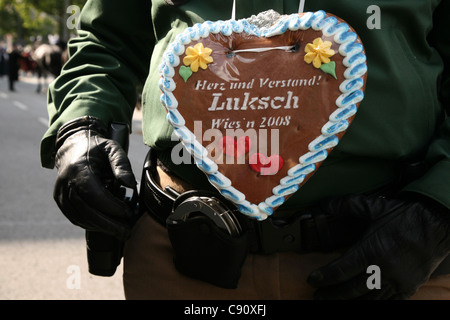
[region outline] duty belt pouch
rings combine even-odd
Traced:
[[[188,219],[185,221],[179,221],[175,222],[168,220],[167,225],[169,237],[173,247],[173,254],[174,264],[178,271],[187,276],[207,282],[220,287],[230,289],[237,288],[238,282],[241,275],[241,269],[246,257],[248,249],[247,242],[247,234],[243,233],[237,237],[231,236],[216,226],[212,220],[205,216],[199,215]]]

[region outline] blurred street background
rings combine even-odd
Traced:
[[[56,170],[43,169],[40,164],[39,153],[40,140],[47,127],[46,97],[45,93],[36,93],[36,79],[30,76],[24,77],[20,76],[14,92],[9,92],[5,77],[0,78],[0,267],[0,299],[124,299],[121,280],[122,270],[121,265],[113,278],[96,277],[88,273],[86,257],[86,247],[83,230],[71,224],[60,212],[52,196]],[[147,150],[143,144],[140,128],[140,114],[138,110],[134,116],[129,155],[138,183],[140,181],[141,167]]]
[[[57,170],[43,169],[40,164],[39,151],[40,141],[48,125],[46,105],[46,92],[49,84],[55,77],[67,57],[66,45],[68,40],[76,35],[79,13],[86,0],[0,0],[0,271],[0,300],[110,299],[124,299],[122,284],[122,265],[112,278],[92,276],[88,271],[84,230],[71,224],[60,212],[53,198],[53,187]],[[136,110],[133,122],[133,132],[130,138],[129,156],[138,182],[140,181],[141,169],[147,149],[142,142],[140,109]]]

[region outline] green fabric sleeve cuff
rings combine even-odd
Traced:
[[[446,207],[450,209],[450,196],[449,198],[450,190],[450,160],[442,160],[429,169],[429,171],[422,177],[411,183],[404,188],[403,191],[416,192],[424,195],[440,203]]]
[[[52,122],[41,141],[40,150],[41,165],[45,168],[54,169],[56,151],[56,147],[55,145],[57,133],[60,127],[71,120],[88,115],[99,118],[106,124],[115,121],[126,123],[131,127],[132,109],[123,107],[120,102],[113,105],[111,104],[105,104],[105,102],[90,98],[81,98],[73,101],[66,111],[64,112]]]

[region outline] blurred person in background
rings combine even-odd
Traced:
[[[19,80],[20,60],[21,62],[22,57],[17,44],[14,43],[12,49],[9,53],[8,69],[9,89],[11,92],[15,91],[15,82]]]

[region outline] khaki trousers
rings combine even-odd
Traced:
[[[333,254],[313,253],[308,254],[280,253],[269,255],[261,255],[251,254],[247,257],[243,267],[241,278],[237,289],[223,289],[182,275],[174,268],[172,260],[172,250],[166,229],[153,220],[150,216],[144,214],[137,223],[130,239],[126,244],[124,252],[124,274],[123,279],[126,299],[137,300],[143,299],[154,300],[195,300],[199,299],[240,300],[288,299],[307,300],[312,299],[314,290],[306,282],[307,276],[315,269],[328,263],[338,257],[337,253]],[[429,281],[414,295],[412,299],[450,300],[450,274],[433,278]]]

